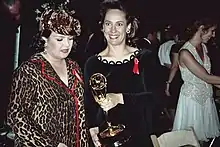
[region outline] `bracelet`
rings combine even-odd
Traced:
[[[166,81],[166,84],[170,84],[172,82]]]

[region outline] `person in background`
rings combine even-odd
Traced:
[[[136,19],[129,14],[125,3],[118,1],[104,1],[101,5],[101,12],[100,10],[102,28],[107,44],[106,48],[98,54],[91,57],[86,62],[84,71],[85,83],[85,104],[87,121],[93,143],[97,147],[102,145],[97,135],[100,131],[100,127],[104,121],[103,117],[104,113],[102,109],[108,111],[108,120],[114,124],[124,124],[131,134],[131,139],[126,143],[126,147],[130,147],[139,146],[137,147],[151,146],[150,134],[153,132],[153,122],[155,115],[153,115],[155,103],[155,90],[157,86],[156,81],[156,75],[154,69],[155,61],[150,51],[133,47],[128,45],[133,37],[134,37],[137,29],[137,24]],[[102,73],[107,79],[107,92],[106,96],[110,100],[100,106],[95,100],[91,92],[91,88],[89,85],[90,77],[96,73]]]
[[[85,52],[88,58],[87,59],[92,56],[99,53],[101,51],[105,48],[106,44],[105,37],[104,39],[103,32],[100,30],[94,30],[96,31],[92,32],[91,33],[89,36],[87,43],[86,42]]]
[[[7,124],[10,126],[15,134],[15,146],[37,146],[60,147],[84,147],[88,146],[87,137],[87,131],[85,123],[84,103],[83,100],[84,90],[82,74],[81,70],[76,62],[66,57],[71,53],[71,49],[76,47],[77,36],[80,36],[81,28],[79,20],[75,18],[74,11],[70,11],[67,7],[68,2],[64,3],[47,3],[42,6],[43,10],[42,14],[39,9],[35,12],[40,16],[36,19],[39,20],[39,33],[35,43],[33,46],[37,49],[37,53],[30,57],[30,59],[24,62],[14,71],[9,105],[8,110]]]
[[[168,70],[171,66],[170,53],[171,48],[173,44],[176,44],[176,36],[177,36],[175,28],[171,25],[169,25],[165,28],[164,32],[165,30],[164,37],[165,35],[164,39],[165,37],[165,42],[163,43],[159,46],[158,55],[160,62],[161,65],[168,68]]]
[[[1,80],[0,78],[1,84],[1,90],[0,95],[1,93],[0,114],[0,135],[5,137],[2,138],[6,138],[5,136],[6,134],[7,136],[10,131],[10,129],[6,124],[7,106],[9,102],[10,89],[11,85],[11,76],[13,71],[14,65],[14,55],[17,29],[20,24],[20,9],[21,5],[20,4],[20,0],[9,0],[11,1],[5,0],[0,0],[0,21],[1,19],[0,28],[0,45],[1,47],[4,51],[4,56],[7,58],[1,58],[1,69],[2,67],[1,74]],[[1,147],[1,142],[0,145]]]
[[[162,41],[161,39],[162,44],[160,45],[157,53],[159,60],[161,77],[161,81],[159,85],[160,89],[163,89],[163,92],[166,86],[166,82],[168,75],[169,77],[169,72],[172,64],[171,61],[170,54],[171,48],[175,43],[176,45],[176,35],[177,37],[176,31],[176,27],[173,26],[175,25],[169,24],[167,25],[166,25],[164,29],[161,33],[162,33],[161,38],[162,36]],[[166,115],[170,121],[170,123],[172,123],[172,119],[171,115],[169,111],[169,101],[164,101],[164,99],[167,99],[166,93],[164,91],[162,97],[161,102],[162,102],[161,104],[164,110],[163,110]]]
[[[179,52],[179,67],[183,81],[180,91],[176,112],[173,127],[173,131],[178,130],[187,129],[192,126],[197,136],[198,140],[201,142],[207,142],[209,139],[217,137],[220,135],[220,130],[218,114],[216,109],[215,102],[213,98],[213,89],[212,84],[220,88],[220,77],[211,74],[211,66],[209,57],[207,55],[208,50],[205,44],[211,39],[209,38],[215,37],[215,31],[217,26],[215,21],[211,19],[206,18],[202,18],[197,20],[193,22],[192,26],[188,28],[189,38],[190,38],[181,48]]]
[[[142,23],[139,23],[143,25],[140,26],[142,26],[139,30],[139,40],[137,42],[137,47],[140,48],[144,49],[148,49],[153,52],[155,52],[155,54],[158,52],[159,44],[160,43],[157,37],[157,33],[159,29],[154,26],[153,24],[147,23],[144,22],[144,26]]]
[[[171,60],[171,66],[168,78],[167,78],[168,80],[166,82],[165,93],[167,97],[168,95],[168,103],[167,107],[172,121],[174,120],[176,106],[177,106],[178,97],[179,97],[180,88],[182,84],[182,80],[179,69],[178,58],[178,54],[180,49],[186,41],[186,34],[184,29],[180,29],[180,31],[176,34],[178,34],[178,38],[176,42],[176,44],[172,45],[171,50],[170,56]]]

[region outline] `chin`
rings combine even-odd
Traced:
[[[208,40],[201,42],[205,44],[208,43]]]
[[[108,43],[111,44],[113,46],[117,46],[121,44],[119,43]]]
[[[109,41],[109,45],[110,44],[114,46],[117,46],[123,44],[123,41],[117,40],[115,41]]]
[[[63,59],[67,58],[69,54],[65,54],[67,55],[61,55],[60,58]]]

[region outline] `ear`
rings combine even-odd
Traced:
[[[199,31],[203,34],[207,32],[203,29],[205,28],[204,25],[202,25],[199,27]]]
[[[47,38],[42,36],[42,38],[46,43],[48,39]]]
[[[202,25],[198,28],[202,30],[204,29],[204,25]]]
[[[98,25],[99,25],[101,29],[99,29],[103,32],[104,32],[103,25],[104,24],[100,21],[99,20]]]
[[[44,46],[46,49],[47,45],[47,41],[48,39],[47,38],[42,36],[42,39],[45,41]]]
[[[131,23],[129,23],[126,29],[126,32],[129,33],[131,32]]]

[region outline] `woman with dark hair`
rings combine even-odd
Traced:
[[[183,81],[180,92],[179,97],[175,118],[174,122],[173,129],[174,130],[188,129],[189,127],[193,127],[197,136],[199,141],[208,141],[208,139],[218,137],[220,134],[220,129],[218,116],[215,104],[213,97],[213,93],[212,84],[220,88],[220,77],[210,74],[211,67],[210,60],[207,54],[207,48],[205,44],[211,39],[209,38],[215,37],[216,24],[213,20],[209,19],[202,19],[200,20],[196,20],[193,24],[188,30],[191,35],[189,40],[182,46],[179,52],[179,67]]]
[[[75,47],[77,38],[80,34],[81,28],[79,20],[75,17],[74,12],[67,9],[67,3],[57,4],[48,3],[43,5],[44,10],[41,14],[38,19],[40,23],[39,27],[40,33],[40,37],[35,45],[39,51],[39,52],[33,55],[29,60],[22,63],[14,72],[8,114],[7,123],[12,129],[15,134],[15,146],[27,146],[74,147],[84,147],[88,146],[87,139],[87,132],[85,124],[85,118],[83,98],[84,89],[82,75],[81,71],[77,63],[67,57],[73,47]]]
[[[130,132],[131,136],[130,140],[124,146],[134,147],[135,146],[141,147],[150,146],[151,143],[149,134],[152,133],[152,113],[154,105],[154,92],[156,85],[155,69],[154,67],[155,61],[150,53],[146,50],[139,49],[131,46],[131,43],[137,29],[137,19],[129,15],[124,5],[119,1],[104,1],[101,6],[101,17],[102,31],[106,40],[107,44],[106,48],[98,54],[91,57],[86,62],[84,71],[85,83],[85,99],[86,117],[93,143],[96,147],[102,145],[97,135],[101,130],[101,125],[104,121],[102,109],[109,112],[108,115],[108,120],[113,124],[124,124],[126,129]],[[101,104],[101,106],[96,102],[92,94],[89,83],[92,75],[97,73],[100,73],[106,77],[107,81],[107,95],[108,101]]]

